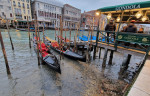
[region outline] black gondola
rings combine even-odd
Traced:
[[[85,62],[86,60],[86,55],[81,55],[74,52],[64,47],[63,46],[63,50],[61,52],[60,48],[59,48],[55,46],[54,47],[52,43],[57,43],[55,44],[60,45],[56,42],[58,41],[52,40],[49,38],[45,36],[45,41],[44,39],[45,42],[44,43],[51,48],[60,53],[62,52],[64,55],[65,56],[73,59],[80,60]]]
[[[49,66],[54,70],[60,73],[61,73],[60,65],[58,60],[55,55],[52,54],[48,49],[44,43],[42,41],[41,46],[39,43],[38,47],[40,55],[40,58],[42,58],[44,62],[43,63],[48,65]],[[33,44],[35,51],[36,53],[37,51],[37,45],[36,41],[36,37],[33,33]]]

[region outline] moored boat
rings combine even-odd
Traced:
[[[68,49],[63,46],[62,50],[60,47],[60,46],[57,41],[51,39],[45,36],[45,40],[44,40],[46,45],[50,47],[56,51],[60,53],[61,53],[65,54],[63,55],[70,58],[79,60],[84,61],[86,61],[86,56],[84,55],[77,54],[77,53],[72,51]]]
[[[58,60],[55,55],[52,54],[43,42],[41,44],[37,44],[36,41],[36,37],[37,36],[33,35],[33,45],[36,52],[37,52],[37,45],[38,47],[40,55],[40,59],[41,57],[45,64],[46,64],[52,68],[54,70],[60,73],[61,73],[60,65]]]

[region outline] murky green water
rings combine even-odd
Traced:
[[[28,36],[27,32],[20,32],[15,30],[11,30],[11,34],[14,45],[15,51],[12,51],[7,31],[5,30],[4,29],[2,33],[3,37],[5,46],[8,59],[10,67],[11,75],[12,76],[7,76],[5,66],[5,64],[2,52],[0,46],[0,96],[121,96],[123,88],[125,87],[127,83],[122,79],[119,79],[120,76],[118,74],[123,57],[123,55],[118,53],[114,53],[113,65],[107,65],[105,69],[101,67],[104,52],[102,51],[101,59],[97,59],[88,64],[87,63],[69,59],[70,58],[65,58],[61,62],[61,66],[62,74],[57,73],[52,70],[46,65],[44,65],[38,66],[37,59],[37,57],[32,46],[32,49],[29,48],[28,40]],[[50,30],[46,30],[45,35],[53,39],[55,38],[55,36],[54,31]],[[140,57],[133,57],[134,60],[131,61],[131,64],[134,65],[140,62]],[[58,57],[60,56],[56,52],[52,52]],[[75,32],[73,30],[72,35],[72,40],[74,39],[73,37]],[[67,37],[69,37],[69,32],[67,32]],[[86,33],[84,32],[84,34],[88,34]],[[41,32],[41,36],[42,38],[42,34]],[[64,34],[65,36],[65,31]]]

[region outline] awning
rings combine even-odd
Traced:
[[[114,6],[106,7],[98,9],[98,11],[104,12],[111,11],[115,11],[124,10],[137,9],[142,8],[146,8],[150,7],[150,1],[146,1],[144,2],[140,2],[127,4]]]

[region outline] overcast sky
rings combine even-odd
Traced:
[[[107,6],[111,6],[123,4],[131,3],[145,1],[150,1],[148,0],[58,0],[64,3],[65,4],[66,3],[78,8],[82,10],[82,12],[86,11],[95,10],[99,8],[106,7]]]

